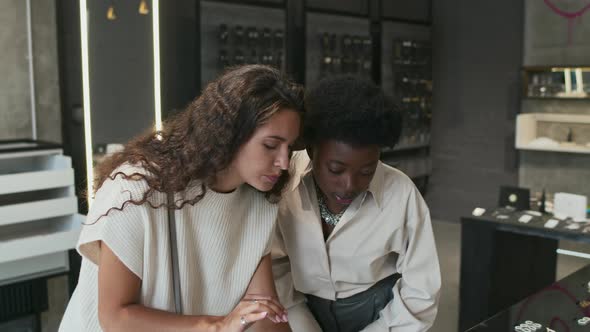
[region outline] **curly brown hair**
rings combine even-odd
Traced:
[[[155,209],[169,204],[154,205],[149,199],[155,191],[166,193],[185,191],[193,180],[200,180],[201,190],[198,195],[181,200],[168,208],[181,209],[187,204],[194,205],[204,197],[207,187],[216,184],[216,175],[230,165],[239,150],[252,136],[257,128],[262,125],[274,114],[283,109],[288,109],[303,113],[303,89],[284,76],[277,69],[262,65],[246,65],[228,70],[217,79],[207,85],[202,94],[197,98],[182,112],[172,117],[164,123],[163,130],[160,134],[150,130],[128,142],[122,151],[113,154],[98,165],[96,169],[94,183],[95,193],[107,179],[113,180],[119,175],[127,180],[146,181],[148,188],[139,200],[129,199],[120,206],[111,208],[98,218],[95,222],[113,210],[123,210],[127,204],[139,205],[147,204]],[[289,171],[283,171],[278,181],[270,191],[263,193],[270,202],[277,202],[289,178]],[[128,174],[115,170],[125,163],[141,166],[147,172]]]

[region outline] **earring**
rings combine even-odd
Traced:
[[[149,8],[147,4],[146,0],[141,0],[138,11],[140,14],[145,15],[149,14]]]
[[[116,13],[115,12],[114,5],[111,4],[108,9],[107,12],[107,19],[111,21],[115,20],[117,17]]]

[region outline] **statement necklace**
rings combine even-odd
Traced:
[[[336,226],[340,220],[342,216],[346,210],[346,208],[341,211],[342,212],[336,213],[332,213],[328,208],[323,194],[320,190],[316,184],[316,191],[318,199],[318,203],[321,217],[324,222],[332,226]]]

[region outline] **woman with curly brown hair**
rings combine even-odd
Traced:
[[[253,325],[260,328],[288,329],[285,309],[277,301],[272,277],[270,255],[271,236],[277,214],[276,202],[289,176],[287,171],[291,151],[299,132],[302,98],[300,88],[286,79],[274,68],[251,64],[229,71],[207,86],[200,97],[193,101],[186,110],[165,123],[162,133],[149,132],[129,142],[123,151],[113,155],[99,166],[97,171],[95,199],[80,237],[77,249],[83,257],[79,282],[62,320],[60,331],[140,330],[147,331],[243,331]],[[179,302],[182,314],[174,314]],[[175,247],[178,255],[171,255]]]

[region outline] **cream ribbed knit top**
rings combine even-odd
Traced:
[[[176,211],[176,220],[181,290],[184,315],[227,315],[237,304],[243,296],[262,257],[270,252],[271,237],[277,214],[277,205],[269,203],[261,193],[245,184],[231,193],[221,194],[208,189],[204,198],[193,206],[188,204],[182,209]],[[60,331],[100,331],[97,308],[98,292],[98,277],[99,241],[103,241],[130,270],[142,280],[141,286],[140,303],[149,307],[174,312],[174,305],[167,212],[165,208],[153,209],[146,204],[139,206],[128,204],[122,211],[112,210],[95,223],[83,226],[77,248],[83,257],[79,281],[61,322]],[[126,180],[119,176],[112,180],[108,179],[97,192],[95,200],[87,218],[87,223],[91,223],[112,207],[120,207],[128,198],[140,199],[147,188],[145,181]],[[146,171],[140,168],[124,165],[117,170],[127,174]],[[166,203],[166,195],[158,192],[149,200],[154,204]],[[199,184],[186,190],[185,197],[192,198],[201,191]]]

